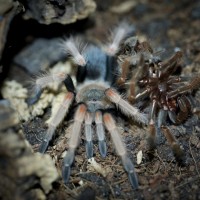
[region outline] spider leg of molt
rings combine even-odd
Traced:
[[[175,138],[171,132],[171,131],[167,126],[163,126],[163,124],[161,127],[162,131],[164,134],[169,144],[172,149],[173,153],[175,157],[178,162],[178,163],[183,164],[185,160],[185,154],[183,150],[177,142]]]
[[[142,55],[141,54],[140,58],[136,72],[137,73],[132,73],[132,78],[131,76],[129,87],[128,89],[129,93],[128,97],[128,101],[133,104],[136,100],[138,98],[138,94],[136,97],[135,93],[136,95],[136,85],[139,79],[140,80],[142,77],[146,72],[144,72],[145,67],[143,67],[144,65],[144,59]]]
[[[44,153],[46,150],[49,144],[50,140],[51,140],[56,129],[56,128],[64,118],[66,114],[69,110],[69,108],[71,104],[72,103],[74,98],[74,94],[70,92],[68,92],[59,108],[56,114],[53,118],[51,122],[49,123],[47,132],[44,138],[43,139],[41,144],[39,150],[40,153]]]
[[[64,183],[66,184],[69,180],[70,173],[71,169],[71,165],[72,165],[74,159],[75,151],[79,143],[81,131],[81,127],[83,122],[85,118],[87,108],[84,104],[80,104],[78,107],[78,108],[75,113],[74,121],[71,133],[71,136],[69,142],[69,148],[66,155],[63,160],[63,167],[62,171]]]
[[[158,63],[158,64],[160,68],[160,72],[159,77],[162,78],[162,77],[164,78],[168,77],[174,72],[175,72],[177,68],[179,63],[181,60],[183,55],[181,51],[177,51],[171,58],[166,61]]]
[[[151,150],[155,149],[156,145],[156,133],[155,118],[155,114],[157,106],[157,103],[155,99],[154,99],[151,106],[150,110],[149,119],[149,126],[148,124],[149,131],[149,135],[147,140],[149,145],[150,149]]]
[[[192,114],[192,104],[190,100],[187,96],[183,95],[177,98],[177,103],[180,110],[176,113],[173,111],[168,111],[168,115],[170,119],[174,124],[178,125],[184,122],[188,117],[191,112]]]
[[[114,145],[117,153],[121,158],[123,165],[125,169],[128,174],[128,175],[130,182],[134,189],[137,189],[138,187],[138,181],[137,176],[135,172],[134,166],[130,159],[127,155],[127,152],[124,143],[123,143],[121,138],[114,120],[111,114],[105,113],[103,117],[104,123],[107,129],[110,134]]]
[[[199,88],[200,84],[200,76],[196,76],[198,77],[194,77],[189,83],[184,86],[177,88],[177,89],[167,93],[168,97],[169,98],[173,98],[185,93],[186,93],[195,89]]]
[[[119,78],[117,80],[117,84],[120,86],[124,85],[127,78],[127,76],[129,71],[130,61],[127,57],[127,59],[123,60],[120,65],[121,69],[121,74]]]

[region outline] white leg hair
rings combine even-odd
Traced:
[[[46,150],[48,146],[50,141],[52,138],[56,128],[64,118],[69,109],[70,106],[74,98],[74,94],[70,92],[68,92],[59,108],[56,114],[53,118],[51,122],[49,124],[48,131],[47,129],[47,134],[45,136],[39,149],[39,152],[44,153]]]
[[[114,90],[110,88],[106,90],[105,93],[109,100],[114,103],[120,108],[123,113],[134,118],[135,121],[145,124],[149,123],[148,122],[147,116],[143,113],[141,113],[138,109],[134,107],[122,98],[117,92],[117,91]]]
[[[48,75],[37,78],[35,82],[35,86],[42,89],[43,88],[44,88],[50,84],[53,83],[60,83],[66,79],[67,75],[68,74],[62,73],[59,73],[55,74],[48,74]]]
[[[74,61],[77,65],[84,66],[86,65],[86,59],[84,55],[82,54],[86,47],[87,46],[83,44],[80,38],[76,38],[70,37],[70,38],[64,41],[62,47],[63,45],[63,48],[66,52],[68,54],[72,57]]]
[[[91,114],[87,112],[85,116],[85,129],[86,145],[86,153],[88,158],[92,158],[93,156],[93,144],[92,140],[93,132],[92,125],[93,119]]]
[[[138,188],[138,183],[137,176],[134,169],[134,166],[130,159],[128,158],[126,149],[121,137],[118,131],[117,127],[113,118],[110,114],[106,113],[103,117],[105,125],[110,134],[114,145],[116,150],[117,154],[121,157],[123,165],[128,174],[130,182],[131,182],[132,186],[136,189]]]
[[[50,74],[42,76],[36,79],[33,89],[34,90],[33,92],[34,96],[27,99],[27,103],[30,105],[31,105],[37,102],[37,101],[40,97],[42,93],[43,89],[44,88],[48,86],[49,84],[54,83],[60,83],[66,79],[67,75],[68,74],[62,73],[59,73],[55,74]]]
[[[95,114],[95,120],[96,128],[96,132],[98,137],[99,143],[99,150],[102,157],[106,157],[107,151],[107,149],[105,139],[105,130],[103,124],[102,115],[101,111],[97,111]]]
[[[62,170],[64,182],[65,184],[68,182],[70,174],[71,169],[70,168],[73,162],[76,148],[77,148],[80,138],[81,130],[81,126],[84,120],[86,113],[87,108],[84,104],[80,104],[82,105],[79,105],[77,110],[75,114],[74,121],[71,133],[71,136],[69,142],[69,149],[67,152],[66,156],[64,157],[63,164],[63,172]]]
[[[110,55],[112,56],[116,54],[119,48],[121,42],[129,33],[133,31],[133,27],[128,24],[124,22],[123,22],[120,24],[114,29],[111,35],[112,38],[110,39],[112,40],[110,44],[107,45],[107,47],[105,47],[106,52]]]

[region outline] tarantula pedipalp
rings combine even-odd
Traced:
[[[117,107],[126,115],[131,117],[136,121],[143,124],[147,124],[147,117],[136,108],[123,99],[117,90],[118,87],[114,88],[116,77],[113,76],[118,68],[116,57],[108,55],[99,48],[92,45],[88,47],[81,53],[73,38],[71,38],[64,43],[67,52],[73,57],[75,63],[78,65],[77,76],[78,85],[76,89],[70,76],[71,75],[61,74],[54,74],[36,79],[35,96],[28,100],[29,104],[35,103],[39,98],[42,92],[42,90],[52,82],[64,83],[68,91],[65,98],[60,106],[60,107],[50,123],[49,122],[47,133],[43,140],[39,150],[42,154],[46,151],[55,131],[57,126],[59,125],[71,108],[70,109],[71,104],[78,107],[75,113],[73,125],[69,142],[69,148],[66,155],[63,160],[63,178],[65,183],[68,182],[70,174],[70,169],[74,159],[75,151],[78,146],[81,132],[82,132],[82,125],[84,124],[85,141],[87,158],[93,157],[93,141],[92,143],[93,132],[92,123],[96,128],[96,132],[98,139],[100,153],[102,157],[106,156],[107,149],[105,139],[105,135],[104,124],[110,134],[117,153],[121,157],[122,163],[128,175],[130,182],[134,188],[138,188],[138,182],[133,163],[127,155],[127,151],[120,135],[114,119],[109,110]],[[125,38],[128,31],[124,30],[123,27],[118,29],[123,35],[116,34],[118,38],[114,47],[118,46],[121,40]]]
[[[193,114],[196,110],[194,100],[190,93],[192,90],[197,89],[200,85],[200,77],[196,76],[191,81],[191,77],[176,76],[174,73],[177,69],[182,58],[182,52],[178,51],[169,59],[162,62],[158,59],[154,57],[154,53],[148,42],[139,42],[134,36],[126,40],[122,45],[120,51],[124,52],[122,59],[122,66],[121,83],[127,78],[128,70],[125,70],[133,63],[137,68],[137,72],[132,75],[129,82],[129,102],[136,102],[140,101],[140,104],[150,106],[149,117],[149,139],[148,139],[151,149],[154,149],[156,145],[156,135],[159,135],[159,132],[163,132],[169,143],[177,160],[182,164],[184,161],[184,153],[172,133],[166,122],[169,121],[176,125],[183,123],[187,120],[189,116]],[[140,91],[136,94],[136,85],[138,86]]]

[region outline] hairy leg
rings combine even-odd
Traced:
[[[56,114],[53,118],[51,122],[50,121],[49,126],[46,134],[39,149],[39,152],[44,153],[46,150],[48,146],[50,141],[52,138],[56,128],[64,118],[69,109],[70,106],[74,98],[74,94],[69,92],[65,97],[65,98],[59,108]]]
[[[114,145],[117,153],[121,158],[123,165],[125,169],[128,174],[129,179],[134,189],[137,189],[138,187],[138,181],[137,176],[135,172],[134,166],[130,159],[127,155],[127,152],[124,144],[116,126],[115,122],[113,118],[110,114],[106,113],[103,117],[105,125],[110,134]]]
[[[69,75],[67,75],[63,73],[59,73],[55,74],[50,74],[40,77],[36,79],[35,84],[33,90],[34,96],[31,97],[27,99],[27,101],[28,105],[32,105],[38,101],[42,93],[44,88],[48,86],[49,84],[54,83],[60,83],[64,81],[67,77]]]
[[[93,143],[92,138],[93,134],[92,123],[93,119],[91,113],[87,112],[85,116],[85,129],[86,145],[86,153],[88,158],[92,158],[93,156]]]
[[[95,114],[95,121],[96,127],[96,131],[98,138],[99,142],[98,144],[101,156],[104,157],[106,157],[107,149],[105,139],[105,130],[103,124],[102,115],[101,111],[97,111]]]
[[[175,138],[168,127],[164,126],[161,126],[162,131],[164,134],[168,142],[172,149],[174,155],[177,161],[182,164],[185,160],[185,155],[182,148],[180,146],[177,142]]]
[[[81,130],[81,126],[84,120],[86,113],[87,108],[84,104],[80,104],[82,105],[79,105],[77,110],[75,114],[74,121],[72,129],[71,136],[69,142],[69,148],[65,157],[64,156],[63,165],[63,171],[62,169],[63,179],[65,184],[68,182],[70,174],[71,168],[71,166],[73,162],[76,148],[77,148],[80,138]]]
[[[114,103],[120,108],[123,113],[134,118],[134,120],[141,123],[146,124],[148,123],[147,116],[143,113],[140,112],[139,109],[138,109],[134,107],[122,98],[114,89],[110,88],[106,90],[105,93],[109,100]]]

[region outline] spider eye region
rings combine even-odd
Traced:
[[[86,85],[82,88],[79,91],[76,97],[78,103],[79,102],[84,102],[87,106],[88,111],[91,112],[95,112],[100,109],[105,109],[103,108],[108,107],[107,103],[108,104],[104,91],[107,88],[100,84],[89,84],[91,85]]]
[[[85,98],[86,102],[87,106],[88,106],[88,110],[91,112],[94,112],[98,110],[103,108],[103,101],[102,101],[105,97],[104,92],[101,90],[96,89],[92,89],[88,91],[87,91],[85,95],[86,99]]]

